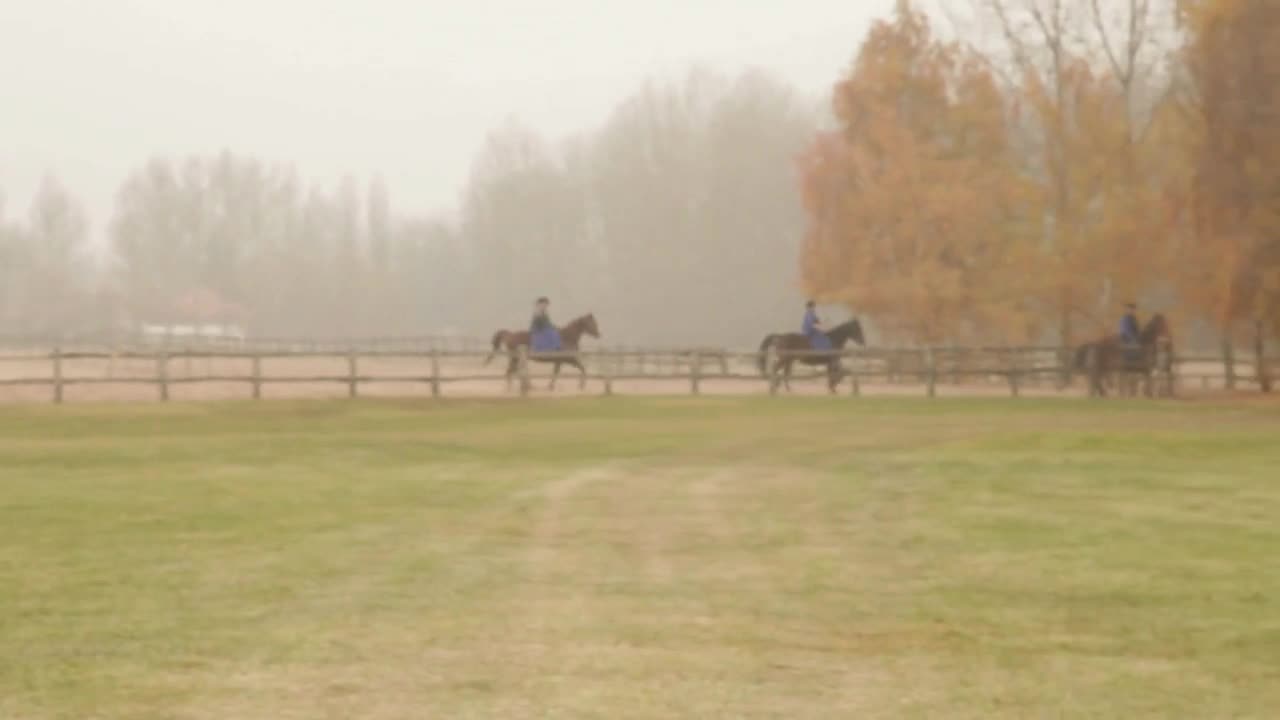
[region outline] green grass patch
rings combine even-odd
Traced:
[[[1280,414],[1270,409],[1175,403],[1093,403],[1072,401],[710,398],[611,398],[534,402],[289,402],[9,408],[0,418],[0,718],[420,718],[424,717],[1061,718],[1272,717],[1280,703]]]

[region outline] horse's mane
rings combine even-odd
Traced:
[[[855,317],[837,325],[827,332],[828,337],[838,338],[844,336],[846,340],[852,340],[858,344],[864,344],[865,342],[860,321]]]

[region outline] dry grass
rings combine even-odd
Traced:
[[[0,718],[786,718],[1269,717],[1280,702],[1280,573],[1275,569],[1279,414],[1264,408],[1126,403],[615,398],[554,403],[372,401],[13,409],[0,418]]]

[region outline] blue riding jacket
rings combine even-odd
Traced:
[[[1120,325],[1120,337],[1123,342],[1129,344],[1135,344],[1139,342],[1140,336],[1140,331],[1137,319],[1132,313],[1128,313],[1123,316]]]
[[[828,350],[832,348],[831,341],[823,330],[819,327],[820,323],[815,310],[807,309],[802,322],[802,333],[809,338],[810,342],[811,348],[815,350]]]

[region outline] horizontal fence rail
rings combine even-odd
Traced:
[[[257,336],[248,338],[191,334],[95,333],[57,337],[30,335],[0,335],[0,355],[24,352],[47,352],[48,348],[59,347],[65,352],[110,352],[121,348],[148,353],[161,349],[174,353],[202,351],[255,352],[307,352],[326,353],[345,352],[353,347],[366,351],[397,351],[426,352],[432,350],[479,352],[489,347],[489,342],[481,338],[451,335],[393,336],[384,337],[304,338]]]
[[[596,349],[575,353],[496,353],[460,342],[452,348],[427,338],[389,338],[382,342],[338,343],[290,341],[256,341],[252,348],[199,345],[169,348],[143,344],[105,348],[82,345],[40,351],[34,347],[0,349],[0,391],[47,387],[47,398],[58,404],[66,399],[68,387],[103,386],[151,387],[150,398],[169,400],[174,389],[211,384],[241,386],[246,390],[222,396],[262,398],[266,387],[307,385],[335,387],[351,398],[360,396],[362,389],[383,386],[442,397],[450,386],[480,386],[488,391],[524,396],[543,391],[553,383],[551,372],[559,361],[558,387],[587,387],[607,395],[620,391],[620,384],[632,384],[631,392],[644,392],[640,384],[669,393],[701,394],[712,383],[733,382],[738,392],[786,393],[792,381],[828,381],[826,363],[839,364],[839,391],[858,396],[868,387],[917,388],[922,396],[933,397],[949,388],[973,387],[1017,397],[1025,392],[1056,393],[1080,386],[1088,371],[1073,367],[1073,356],[1061,347],[1017,347],[862,348],[840,351],[745,351],[716,348]],[[1172,357],[1163,370],[1144,376],[1107,376],[1109,392],[1169,396],[1184,388],[1232,388],[1261,383],[1254,363],[1235,361],[1225,365],[1221,357]],[[791,376],[762,372],[762,366],[773,368],[781,361],[791,361]]]

